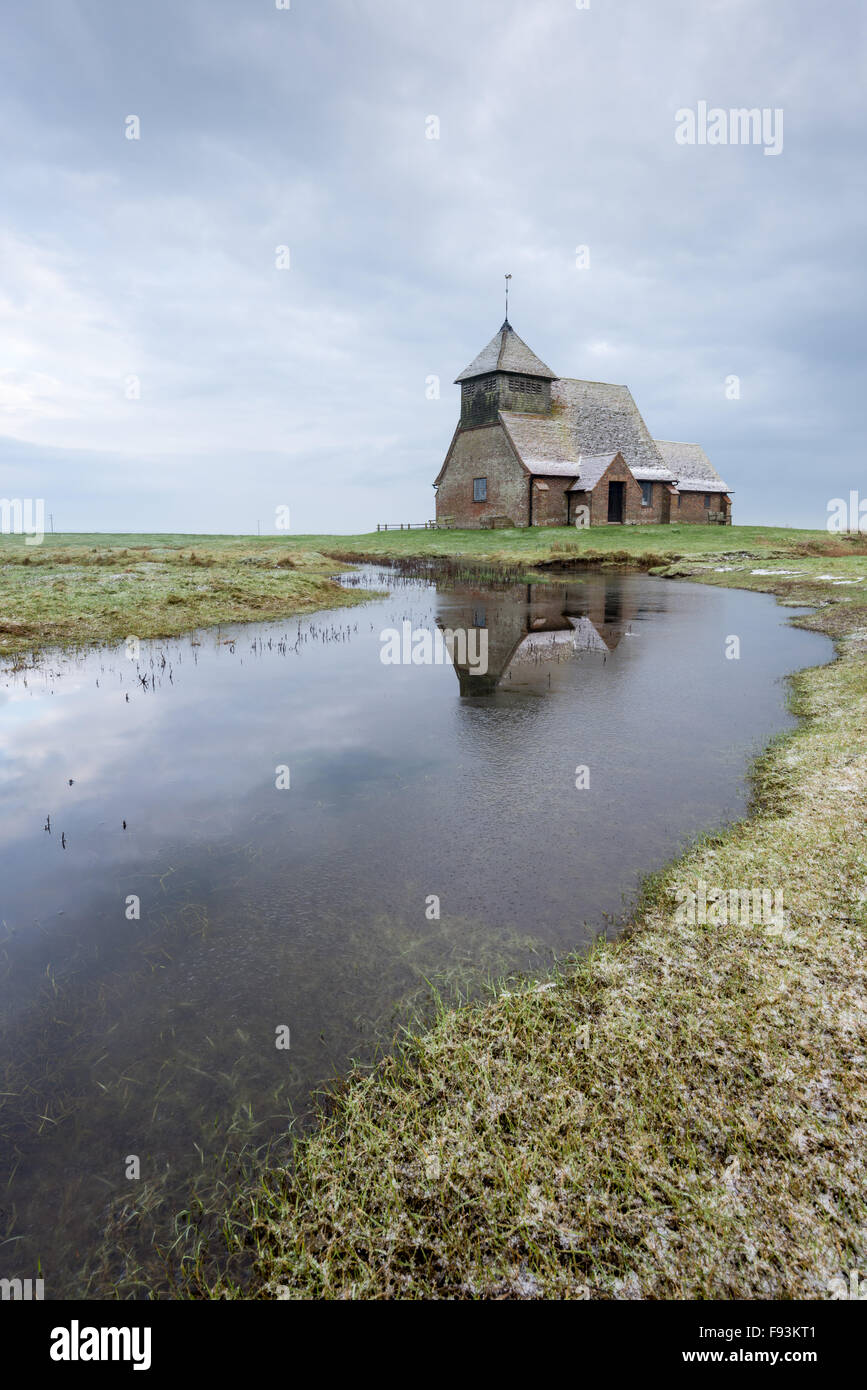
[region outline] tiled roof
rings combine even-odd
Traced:
[[[679,481],[676,485],[676,491],[681,492],[718,493],[730,493],[730,489],[717,476],[713,478],[694,480],[690,479]]]
[[[653,470],[653,476],[665,477],[667,473],[666,461],[661,456],[627,386],[563,378],[552,384],[552,402],[566,420],[577,453],[592,455],[621,453],[630,469],[643,468]]]
[[[515,332],[507,319],[492,340],[474,360],[456,379],[457,383],[496,371],[503,371],[555,380],[555,374],[532,351]]]
[[[608,467],[617,456],[619,451],[610,454],[581,456],[579,463],[578,476],[575,482],[568,490],[574,492],[592,490],[602,477]]]
[[[520,412],[500,411],[500,418],[520,458],[529,471],[534,474],[562,476],[576,476],[578,472],[578,455],[574,448],[567,422],[561,417]]]
[[[504,411],[499,415],[523,464],[533,475],[576,476],[571,492],[594,487],[617,452],[621,454],[637,481],[675,483],[680,491],[709,492],[730,492],[698,444],[653,440],[627,386],[563,378],[552,382],[552,414]]]
[[[594,488],[616,454],[620,453],[636,480],[674,484],[680,491],[729,492],[728,486],[714,470],[703,450],[696,444],[653,440],[627,386],[557,377],[530,349],[506,321],[485,349],[456,380],[460,382],[499,370],[550,379],[552,408],[549,413],[502,411],[498,415],[520,460],[532,475],[576,478],[570,492]]]
[[[712,466],[704,451],[698,444],[672,441],[654,441],[666,463],[677,479],[677,483],[679,491],[716,492],[727,492],[731,490]]]
[[[653,440],[627,386],[559,378],[552,383],[552,411],[549,416],[523,412],[501,412],[500,416],[522,461],[531,473],[559,475],[579,474],[578,459],[586,461],[580,475],[582,482],[587,476],[587,460],[606,460],[599,477],[618,451],[635,475],[643,480],[672,481],[674,477]]]
[[[670,470],[666,469],[662,470],[638,466],[636,466],[630,470],[637,481],[656,481],[670,483],[675,482],[675,476]]]

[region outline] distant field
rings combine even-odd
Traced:
[[[610,555],[621,551],[630,557],[651,553],[665,557],[742,550],[759,552],[798,546],[820,547],[822,553],[839,546],[848,554],[867,538],[832,536],[827,531],[753,526],[650,525],[629,527],[596,527],[585,530],[562,527],[501,530],[423,530],[378,532],[350,535],[320,534],[257,537],[230,535],[72,533],[45,537],[43,545],[26,547],[30,556],[68,549],[124,549],[157,552],[194,548],[200,553],[231,556],[288,549],[334,556],[353,553],[382,557],[431,556],[465,556],[483,560],[549,560],[557,556]],[[24,550],[23,538],[2,536],[0,540],[0,562],[9,551]]]
[[[854,537],[851,542],[826,531],[763,527],[729,527],[686,525],[603,526],[586,529],[560,527],[502,530],[455,530],[387,532],[353,536],[301,535],[291,542],[330,554],[361,554],[377,556],[466,556],[481,560],[546,561],[574,557],[612,558],[621,554],[629,560],[639,556],[675,557],[738,551],[768,552],[796,547],[845,547],[845,554],[867,541],[867,537]]]

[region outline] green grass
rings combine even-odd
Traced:
[[[318,534],[262,537],[222,535],[73,533],[46,537],[41,546],[25,547],[22,537],[0,536],[0,563],[21,553],[32,555],[62,551],[146,550],[162,555],[193,549],[213,556],[295,551],[328,555],[356,555],[377,558],[437,557],[467,557],[488,562],[499,558],[532,562],[565,557],[657,556],[674,559],[705,554],[733,554],[741,551],[761,556],[812,547],[820,554],[836,548],[847,554],[867,548],[867,536],[831,536],[824,530],[750,526],[673,525],[602,526],[585,529],[550,527],[498,530],[423,530],[376,532],[352,535]]]
[[[14,656],[21,662],[49,647],[116,643],[132,635],[141,639],[164,638],[205,627],[282,618],[289,615],[362,602],[370,595],[343,588],[330,577],[336,567],[335,561],[309,549],[272,541],[231,537],[54,537],[40,546],[26,547],[20,537],[3,537],[0,543],[0,656]]]
[[[866,537],[831,537],[826,531],[763,527],[682,525],[603,526],[584,529],[553,527],[505,530],[435,530],[393,531],[351,536],[311,535],[288,539],[287,543],[346,558],[379,558],[446,557],[507,564],[622,562],[649,565],[684,557],[745,552],[766,558],[777,553],[789,553],[793,547],[815,547],[818,553],[841,547],[846,554],[867,548]]]

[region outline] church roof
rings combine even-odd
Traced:
[[[653,440],[627,387],[613,384],[559,378],[552,385],[552,413],[500,411],[500,417],[521,460],[532,474],[580,477],[583,482],[598,465],[599,471],[592,488],[618,451],[636,476],[643,480],[673,482],[675,477]]]
[[[670,481],[673,477],[651,435],[628,388],[623,385],[573,379],[561,379],[552,386],[552,403],[566,421],[577,453],[589,456],[620,453],[631,470],[647,470],[653,478]]]
[[[618,455],[619,451],[611,454],[581,456],[578,468],[578,477],[568,490],[573,492],[592,491],[603,476],[607,469]]]
[[[500,418],[518,455],[530,473],[552,476],[574,476],[578,473],[577,456],[567,421],[561,417],[526,412],[500,411]]]
[[[698,444],[653,440],[629,390],[625,385],[557,377],[518,336],[506,318],[496,336],[456,379],[457,383],[499,371],[548,379],[551,383],[551,410],[543,413],[500,410],[499,418],[517,455],[528,472],[537,476],[558,476],[576,479],[570,491],[593,489],[618,452],[638,482],[658,481],[688,492],[730,492]]]
[[[656,441],[657,447],[665,461],[676,477],[679,491],[716,492],[731,490],[710,463],[704,451],[698,444],[669,441]]]
[[[456,379],[456,384],[480,376],[497,371],[502,371],[555,380],[556,376],[532,351],[515,332],[507,319],[487,346]]]

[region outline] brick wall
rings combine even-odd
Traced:
[[[662,523],[669,520],[670,496],[666,483],[653,482],[651,506],[644,506],[641,485],[635,480],[625,462],[617,459],[609,467],[588,498],[587,493],[573,494],[569,521],[573,521],[580,505],[590,505],[590,525],[608,525],[608,482],[624,482],[624,524]],[[534,496],[532,516],[534,525],[565,525],[567,514],[567,494],[573,480],[569,478],[547,476],[534,479]]]
[[[529,476],[516,458],[501,423],[462,429],[457,433],[436,499],[436,520],[450,519],[456,527],[475,528],[494,518],[506,517],[519,528],[529,524]],[[651,506],[643,505],[641,485],[619,457],[614,460],[591,493],[573,493],[571,500],[572,521],[581,505],[590,505],[590,526],[608,525],[608,483],[624,482],[624,524],[632,525],[669,522],[708,524],[703,493],[682,493],[680,507],[664,482],[653,482]],[[567,525],[567,492],[572,482],[570,477],[550,476],[533,478],[532,525]],[[487,496],[484,502],[473,501],[473,481],[481,476],[487,478]],[[721,494],[712,494],[712,511],[727,509]]]
[[[608,525],[608,485],[612,482],[624,482],[624,522],[634,524],[661,520],[661,510],[663,502],[660,484],[654,484],[653,503],[651,507],[643,507],[641,488],[622,459],[617,457],[606,470],[591,493],[574,493],[572,500],[572,514],[573,520],[580,506],[590,506],[590,526]]]
[[[632,524],[640,524],[661,523],[669,519],[670,505],[670,496],[667,483],[653,482],[651,486],[651,505],[644,506],[641,484],[633,479],[633,486],[627,484],[626,497],[625,522]]]
[[[566,526],[567,491],[573,481],[571,477],[550,476],[533,478],[533,497],[532,521],[535,526],[551,525]]]
[[[451,517],[456,526],[470,528],[479,527],[485,519],[506,516],[517,526],[526,526],[528,522],[528,498],[529,478],[507,440],[502,425],[460,430],[455,440],[436,498],[436,515],[438,522]],[[473,502],[473,480],[477,477],[487,477],[487,500],[481,503]]]
[[[679,494],[680,506],[675,498],[671,511],[671,523],[693,523],[708,524],[708,509],[704,506],[705,494],[700,492],[684,492]],[[728,504],[722,501],[722,494],[711,494],[711,511],[717,511],[728,510]]]

